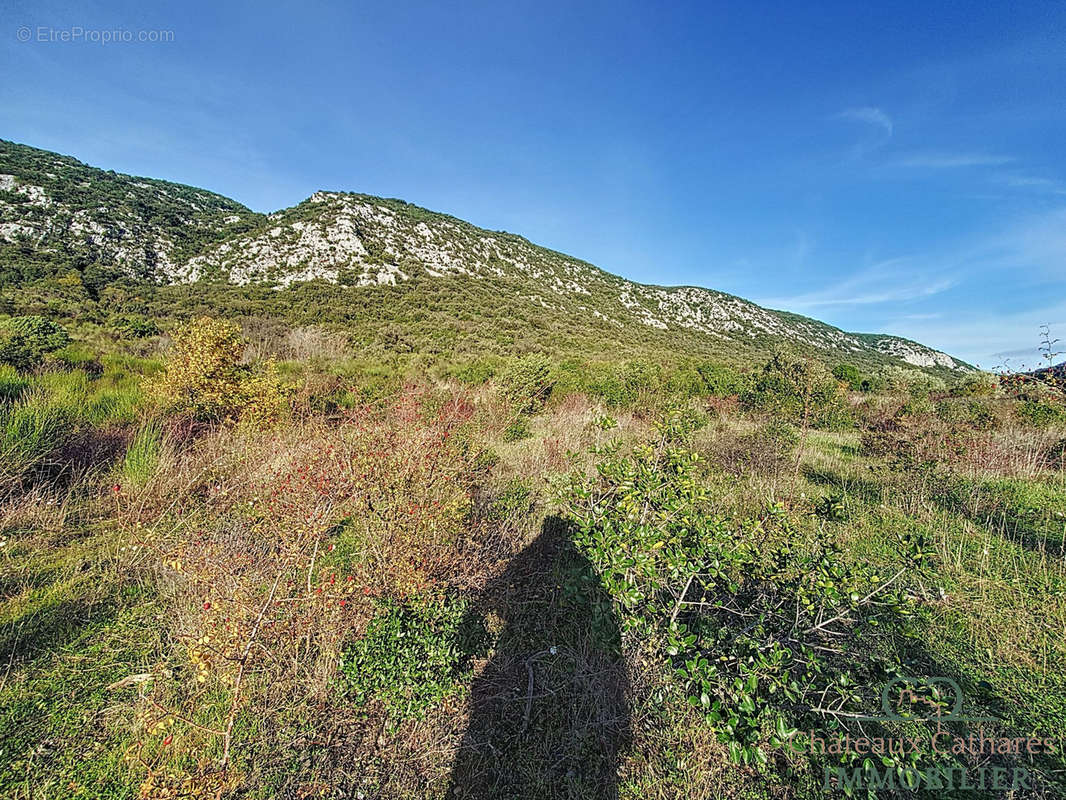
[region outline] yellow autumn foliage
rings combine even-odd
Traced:
[[[147,382],[147,392],[165,413],[188,413],[203,421],[237,420],[259,425],[278,419],[288,410],[290,388],[282,379],[274,362],[269,361],[257,368],[240,363],[246,346],[239,327],[235,322],[205,316],[193,320],[173,331],[173,343],[164,371]]]

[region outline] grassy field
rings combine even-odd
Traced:
[[[0,369],[0,795],[13,798],[256,797],[316,798],[591,797],[626,798],[1061,797],[1066,789],[1060,734],[1066,723],[1066,413],[1056,388],[971,377],[954,386],[896,373],[862,393],[818,366],[782,359],[694,387],[632,370],[584,375],[580,366],[531,356],[478,370],[406,374],[343,356],[271,361],[225,322],[204,320],[173,335],[173,345],[86,336],[30,363]],[[842,737],[915,742],[908,751],[831,752],[812,743]],[[972,737],[1015,744],[957,751],[933,746]],[[902,782],[933,771],[946,781],[965,772],[973,787]],[[885,686],[906,687],[893,706],[882,707]]]

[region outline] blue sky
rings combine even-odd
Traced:
[[[1034,363],[1040,323],[1066,337],[1066,3],[893,3],[877,8],[861,3],[444,2],[254,3],[185,2],[179,5],[6,0],[0,44],[0,137],[70,154],[97,166],[203,186],[263,211],[294,205],[319,188],[395,196],[494,229],[507,229],[641,282],[705,285],[856,330],[905,335],[983,365]],[[38,41],[77,31],[129,31],[133,42]],[[138,42],[139,32],[162,30],[172,41]]]

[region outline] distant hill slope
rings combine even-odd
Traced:
[[[260,216],[234,201],[208,191],[154,179],[133,177],[91,167],[69,157],[0,140],[0,260],[5,278],[17,265],[22,281],[40,277],[65,267],[82,268],[90,264],[117,266],[127,275],[148,279],[179,266],[209,245],[259,222]]]
[[[763,308],[737,297],[701,287],[662,287],[634,283],[579,260],[532,244],[515,234],[486,231],[460,220],[399,201],[349,193],[319,192],[293,208],[263,216],[215,193],[163,181],[130,177],[89,167],[71,158],[7,142],[0,142],[0,275],[6,283],[29,283],[72,270],[83,274],[97,270],[152,284],[247,286],[247,293],[216,289],[223,296],[264,298],[258,287],[291,288],[306,297],[310,286],[324,284],[346,288],[342,293],[312,290],[326,302],[315,311],[320,318],[345,323],[390,321],[401,325],[436,325],[448,332],[451,347],[474,329],[503,348],[522,339],[527,346],[541,339],[549,350],[581,340],[583,350],[640,352],[642,348],[681,353],[729,353],[743,360],[778,344],[864,365],[898,363],[940,370],[967,370],[969,365],[919,343],[893,336],[849,333],[809,318]],[[366,304],[370,313],[353,313],[347,303]],[[499,329],[485,331],[485,321],[494,319]],[[521,321],[528,335],[506,322]]]

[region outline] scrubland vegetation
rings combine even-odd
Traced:
[[[934,767],[1024,767],[1030,788],[984,796],[1059,797],[1066,784],[1061,738],[1066,712],[1066,403],[1054,380],[976,374],[950,381],[917,370],[820,364],[770,352],[751,370],[714,360],[561,358],[551,353],[435,360],[366,357],[335,329],[272,329],[207,317],[176,325],[144,316],[68,332],[47,318],[22,316],[0,323],[0,795],[14,798],[817,797],[867,792],[824,781],[827,767],[894,772]],[[867,757],[797,748],[809,735],[929,738],[938,724],[912,714],[877,720],[884,685],[914,677],[949,677],[988,736],[1055,740],[1038,752],[890,752]],[[939,722],[961,737],[977,730],[977,721]],[[974,796],[925,788],[906,796]]]

